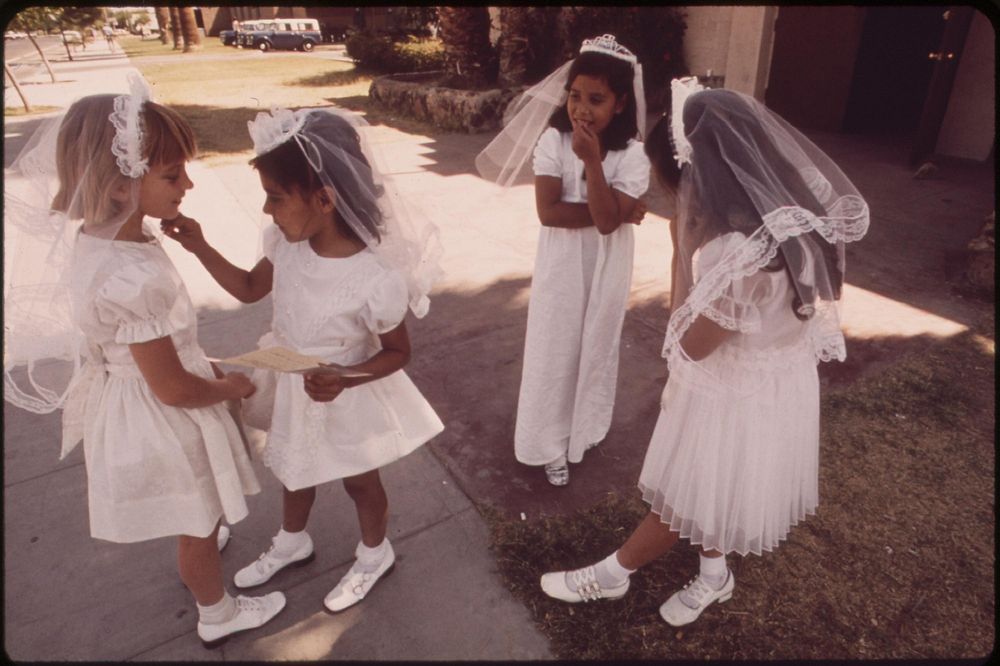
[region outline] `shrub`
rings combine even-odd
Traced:
[[[351,35],[346,39],[346,47],[348,55],[357,61],[360,68],[373,71],[389,73],[400,73],[443,69],[443,49],[439,40],[417,38],[411,35],[406,37],[404,41],[395,42],[390,36],[362,30]]]

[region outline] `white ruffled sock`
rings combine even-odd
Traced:
[[[635,570],[628,569],[621,564],[617,557],[617,550],[610,555],[595,565],[595,574],[597,582],[604,588],[611,588],[621,586]]]
[[[388,539],[384,538],[382,542],[376,547],[368,547],[361,541],[356,550],[357,564],[359,569],[365,573],[370,573],[375,571],[381,564],[387,553],[388,543]]]
[[[288,532],[281,528],[274,540],[275,550],[275,555],[284,558],[290,557],[294,552],[306,542],[307,534],[305,530],[297,532]]]
[[[711,587],[717,590],[722,587],[727,578],[727,569],[725,556],[711,557],[707,557],[703,554],[699,554],[699,576]]]
[[[213,605],[205,606],[196,603],[199,614],[199,621],[205,624],[218,624],[229,621],[235,616],[237,609],[234,598],[225,590],[222,599]]]

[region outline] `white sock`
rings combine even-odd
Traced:
[[[631,573],[635,571],[625,567],[618,561],[617,554],[617,550],[610,555],[595,565],[595,573],[597,581],[603,588],[610,588],[617,587],[625,583]]]
[[[714,589],[720,589],[725,582],[727,577],[727,569],[725,556],[713,557],[707,557],[703,554],[699,554],[699,576]]]
[[[295,551],[305,543],[307,536],[306,530],[302,530],[298,532],[288,532],[281,528],[274,540],[276,555],[283,557],[291,556]]]
[[[213,605],[205,606],[196,603],[199,614],[199,621],[205,624],[219,624],[228,621],[233,618],[237,611],[235,599],[225,590],[222,599]]]
[[[374,572],[382,562],[387,552],[388,539],[384,538],[382,542],[376,547],[369,547],[360,541],[356,551],[356,555],[359,568],[366,573]]]

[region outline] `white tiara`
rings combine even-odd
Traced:
[[[686,100],[690,95],[704,89],[695,76],[677,79],[673,79],[671,83],[671,128],[675,154],[674,155],[679,167],[691,161],[692,147],[685,134],[683,123],[683,107]]]
[[[637,59],[635,55],[625,47],[617,42],[616,37],[611,34],[604,34],[602,36],[584,40],[580,49],[580,53],[589,52],[595,52],[600,53],[629,62],[633,65],[637,63]]]
[[[270,114],[263,112],[258,113],[255,120],[247,122],[248,129],[253,142],[255,154],[259,156],[270,151],[293,137],[302,127],[310,109],[303,109],[296,111],[284,108],[272,107]]]
[[[109,116],[109,121],[115,126],[115,134],[111,148],[121,173],[129,178],[138,178],[148,171],[148,160],[142,157],[143,132],[141,111],[143,104],[151,99],[151,91],[145,80],[138,73],[133,72],[128,75],[130,94],[117,96],[113,102],[114,110]]]

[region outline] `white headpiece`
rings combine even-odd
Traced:
[[[691,161],[691,145],[685,136],[683,122],[683,108],[685,100],[692,94],[706,88],[698,83],[697,77],[691,77],[672,79],[671,86],[671,133],[674,150],[674,155],[679,167]]]
[[[611,34],[604,34],[599,37],[584,40],[579,51],[580,53],[589,52],[596,52],[605,54],[628,62],[634,65],[638,63],[635,55],[625,47],[617,42],[616,37]]]
[[[443,254],[436,226],[401,198],[384,165],[385,161],[375,143],[368,140],[369,124],[359,115],[335,109],[308,108],[296,110],[273,108],[269,113],[261,112],[247,124],[257,156],[263,155],[290,141],[297,144],[315,174],[325,187],[334,192],[336,213],[366,245],[385,266],[401,271],[407,279],[410,307],[415,316],[422,318],[429,308],[429,292],[441,275],[440,259]]]
[[[151,91],[145,80],[134,72],[127,75],[131,94],[118,96],[114,101],[114,110],[108,119],[115,127],[116,132],[111,148],[122,174],[132,178],[142,177],[148,170],[148,160],[142,157],[143,132],[141,111],[143,104],[151,100]]]
[[[477,169],[482,177],[507,188],[516,180],[555,111],[566,103],[569,71],[574,61],[570,59],[540,82],[529,88],[509,105],[504,115],[504,127],[489,145],[480,152],[475,161]],[[598,53],[630,63],[633,69],[633,93],[636,104],[636,123],[640,140],[645,137],[646,109],[642,68],[634,54],[619,43],[613,35],[607,34],[583,41],[579,53]]]

